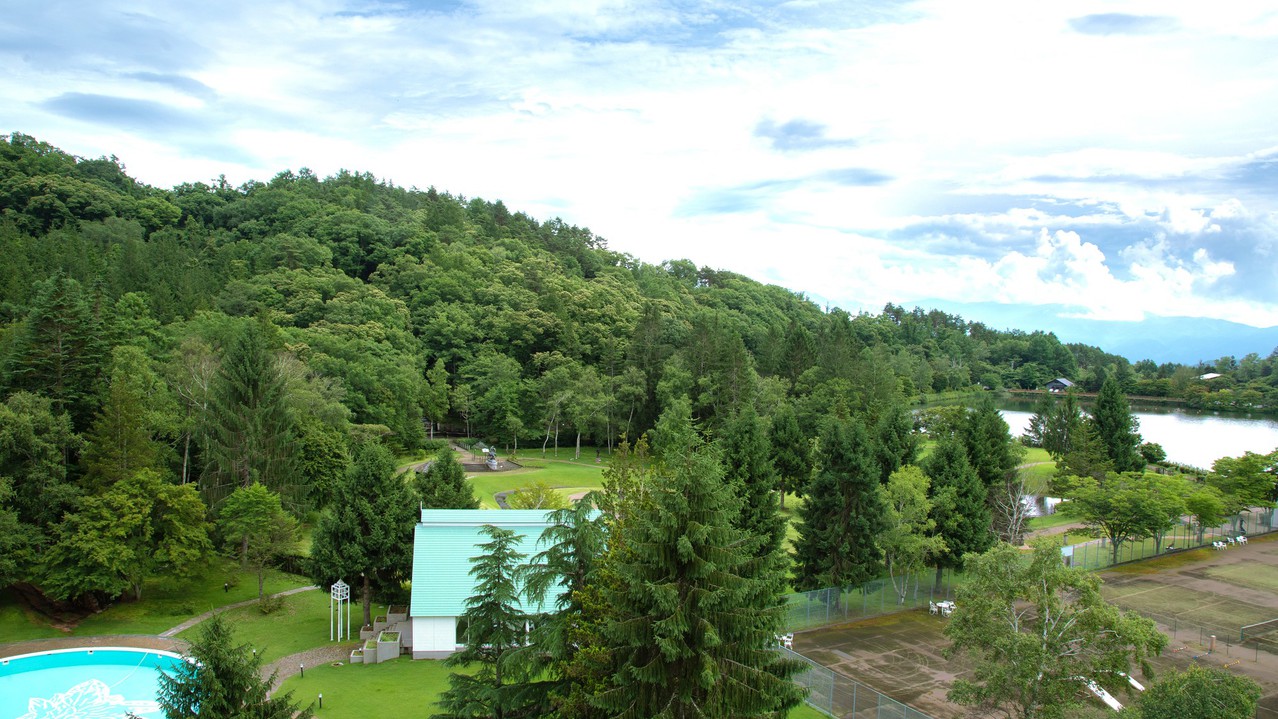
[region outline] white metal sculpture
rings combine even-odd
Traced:
[[[344,632],[345,639],[349,640],[351,636],[350,627],[350,586],[340,580],[330,587],[330,640],[342,641]],[[345,614],[345,623],[343,623],[343,610]]]

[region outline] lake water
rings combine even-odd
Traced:
[[[1248,451],[1265,454],[1278,449],[1278,420],[1247,415],[1228,415],[1217,413],[1180,409],[1138,407],[1133,404],[1133,413],[1140,423],[1140,433],[1145,441],[1158,443],[1164,448],[1170,462],[1208,469],[1217,458],[1240,456]],[[997,404],[1014,437],[1023,434],[1032,416],[1032,403],[1005,401]]]

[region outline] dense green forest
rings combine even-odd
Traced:
[[[780,415],[810,442],[827,418],[853,419],[882,438],[894,430],[901,408],[927,394],[993,388],[1036,388],[1061,375],[1094,390],[1109,375],[1139,394],[1216,394],[1191,368],[1135,363],[1088,346],[1065,346],[1050,332],[1001,331],[940,312],[889,306],[876,315],[820,307],[798,293],[679,259],[652,265],[615,250],[587,228],[529,217],[498,202],[402,187],[348,171],[322,180],[306,169],[235,187],[222,180],[155,189],[131,178],[116,158],[81,159],[17,132],[0,143],[0,576],[0,586],[32,582],[54,597],[111,599],[140,589],[149,572],[181,573],[210,541],[182,529],[217,510],[235,488],[263,483],[297,516],[327,505],[362,439],[375,438],[403,453],[420,452],[439,429],[481,437],[515,452],[552,442],[608,446],[651,430],[667,407],[686,399],[695,425],[713,437],[747,413],[775,429]],[[1274,392],[1273,356],[1225,366],[1236,396],[1259,402]],[[118,530],[111,551],[95,551],[109,526]]]

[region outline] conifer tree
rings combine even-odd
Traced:
[[[1017,466],[1025,450],[1023,445],[1013,439],[1005,422],[995,406],[992,398],[987,393],[965,417],[959,429],[970,463],[986,490],[997,535],[1004,540],[1019,544],[1023,514],[1021,500],[1022,488],[1019,481]]]
[[[752,406],[747,405],[729,420],[722,432],[722,446],[724,457],[725,478],[741,500],[741,512],[734,525],[750,534],[767,538],[766,547],[769,552],[780,548],[784,535],[784,521],[778,512],[776,488],[776,474],[770,456],[770,448],[763,424]]]
[[[875,436],[876,458],[880,466],[880,482],[885,484],[892,473],[904,466],[915,463],[919,449],[919,437],[914,431],[913,417],[903,403],[895,402],[880,414],[875,424]]]
[[[605,665],[598,660],[608,654],[599,632],[602,616],[599,599],[600,565],[608,545],[608,533],[604,517],[594,507],[599,494],[591,492],[569,508],[556,510],[547,514],[552,524],[543,531],[536,546],[545,548],[531,557],[523,571],[523,593],[529,607],[540,606],[545,613],[535,619],[528,648],[519,650],[512,660],[522,662],[532,680],[525,685],[526,700],[536,706],[538,716],[580,716],[596,712],[585,698],[596,693]]]
[[[721,464],[712,447],[701,442],[691,426],[687,402],[677,402],[660,418],[660,478],[649,488],[650,498],[625,525],[624,546],[615,561],[616,582],[604,587],[604,598],[615,614],[604,631],[617,661],[613,684],[598,697],[598,705],[613,717],[747,717],[780,715],[800,701],[803,691],[789,679],[800,668],[771,649],[781,628],[782,606],[776,595],[783,578],[769,556],[757,556],[762,541],[731,526],[740,507],[723,482]]]
[[[89,486],[100,491],[142,469],[159,469],[163,446],[156,440],[165,425],[173,426],[175,419],[166,386],[150,367],[150,362],[141,349],[131,346],[119,346],[114,349],[110,379],[104,402],[90,429],[83,459]]]
[[[270,339],[275,329],[263,319],[245,325],[226,349],[213,385],[210,399],[208,465],[204,480],[204,489],[214,507],[237,487],[246,487],[258,481],[279,494],[286,502],[299,503],[302,499],[300,488],[295,485],[296,473],[292,460],[295,435],[294,419],[288,409],[286,380]]]
[[[821,468],[806,491],[808,500],[802,510],[796,552],[795,587],[802,589],[858,585],[875,577],[882,565],[882,553],[875,540],[883,528],[884,507],[878,490],[880,467],[875,460],[874,448],[864,428],[858,420],[830,419],[821,436],[819,461]]]
[[[389,450],[379,444],[369,442],[358,448],[353,464],[337,486],[328,512],[322,516],[314,532],[308,573],[318,586],[327,587],[341,579],[353,585],[361,583],[365,626],[372,625],[372,597],[374,589],[398,586],[411,569],[412,535],[419,516],[418,505],[403,476],[395,472],[394,462]]]
[[[778,485],[781,509],[785,508],[785,495],[789,493],[800,495],[811,477],[812,465],[810,439],[803,434],[792,406],[788,402],[781,404],[772,418],[770,437],[773,464],[778,476]]]
[[[166,719],[205,719],[209,717],[226,717],[232,719],[309,719],[314,716],[311,706],[300,708],[293,701],[291,692],[272,692],[276,676],[275,671],[266,677],[262,677],[262,658],[255,652],[250,653],[245,646],[235,646],[231,626],[219,615],[215,615],[200,624],[199,635],[188,650],[191,661],[178,662],[173,672],[161,674],[158,701]]]
[[[1071,478],[1091,478],[1102,482],[1115,468],[1107,453],[1094,422],[1086,421],[1076,426],[1072,431],[1068,449],[1057,461],[1057,471],[1052,481],[1050,489],[1056,496],[1062,496],[1069,491],[1073,483]]]
[[[1098,394],[1092,420],[1116,472],[1141,471],[1144,467],[1144,460],[1140,453],[1141,437],[1139,433],[1139,422],[1131,413],[1126,396],[1122,392],[1118,381],[1113,377],[1106,377]]]
[[[1070,388],[1062,399],[1055,402],[1044,430],[1042,446],[1057,460],[1070,451],[1072,435],[1084,420],[1075,389]]]
[[[481,503],[474,495],[473,490],[465,475],[465,470],[457,460],[452,449],[446,446],[436,453],[427,471],[417,473],[413,484],[422,508],[453,509],[478,509]]]
[[[79,282],[60,274],[38,284],[30,311],[16,333],[1,380],[5,390],[25,390],[52,398],[56,412],[69,414],[77,430],[81,431],[88,425],[97,402],[98,386],[105,363],[105,349],[100,339],[102,335],[100,318],[94,311]]]
[[[471,558],[472,568],[469,574],[475,578],[475,593],[466,600],[466,609],[459,621],[465,626],[465,648],[449,657],[444,664],[449,667],[479,666],[474,673],[450,673],[449,688],[442,693],[439,703],[443,711],[435,716],[445,719],[471,719],[477,717],[512,719],[535,716],[532,704],[526,700],[525,683],[531,678],[523,663],[510,661],[512,655],[525,645],[528,617],[519,606],[521,561],[526,555],[517,551],[518,535],[512,530],[486,525],[480,530],[491,540],[479,546],[480,554]]]
[[[1018,459],[1015,450],[1016,444],[1011,437],[1008,426],[995,406],[992,398],[987,394],[982,397],[964,419],[959,431],[968,455],[969,462],[988,490],[997,487],[1002,487],[1010,475],[1015,473]]]
[[[984,553],[993,544],[992,519],[987,502],[987,491],[968,461],[964,448],[958,438],[947,436],[941,438],[923,464],[923,469],[932,480],[933,511],[932,515],[936,522],[935,533],[945,540],[945,550],[933,556],[936,573],[935,585],[939,590],[944,569],[959,569],[967,553]]]

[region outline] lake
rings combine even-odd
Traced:
[[[1217,458],[1240,456],[1248,451],[1266,455],[1278,448],[1278,420],[1248,415],[1236,415],[1163,407],[1144,407],[1132,404],[1133,413],[1140,423],[1140,432],[1144,440],[1161,444],[1171,462],[1208,469]],[[1032,416],[1033,403],[1006,400],[996,403],[1015,437],[1023,434]]]

